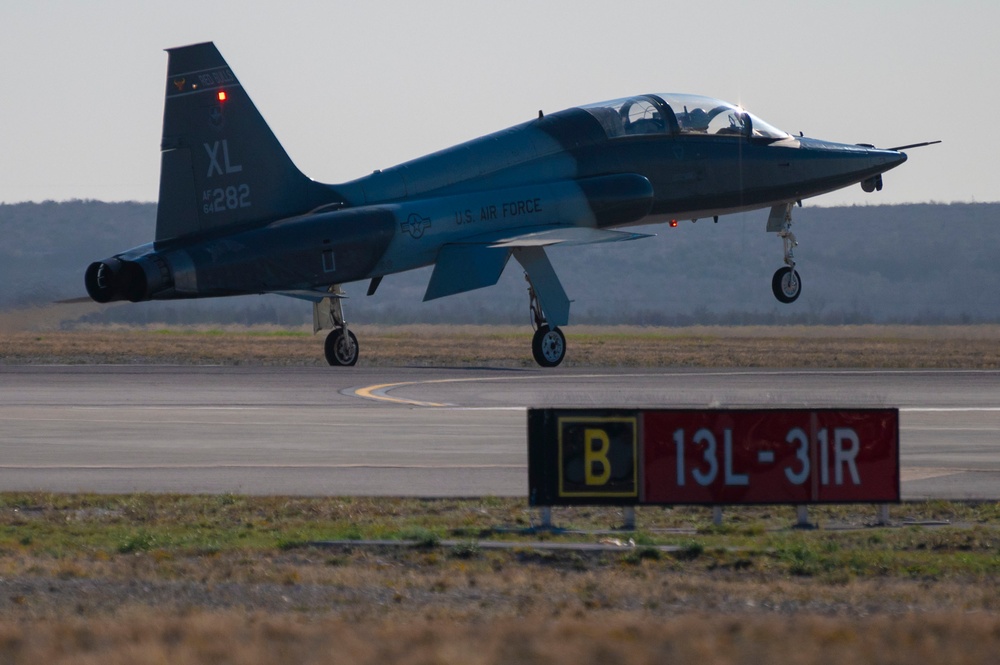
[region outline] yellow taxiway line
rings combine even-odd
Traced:
[[[435,381],[430,382],[421,381],[417,382],[404,382],[380,384],[356,389],[352,392],[357,396],[374,400],[399,404],[422,407],[446,407],[455,405],[445,403],[423,402],[425,401],[412,400],[404,398],[392,397],[386,394],[389,390],[400,387],[420,383],[432,383]]]

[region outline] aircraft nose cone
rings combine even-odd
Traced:
[[[837,143],[804,137],[798,140],[802,154],[799,163],[798,172],[807,189],[822,193],[857,183],[865,183],[871,179],[873,189],[878,189],[875,178],[906,161],[907,155],[899,150],[881,149],[869,144],[849,144]]]
[[[890,149],[882,149],[869,145],[857,145],[847,151],[854,154],[846,159],[852,163],[852,167],[859,170],[870,171],[882,173],[898,166],[907,160],[907,155],[901,151]]]
[[[872,153],[876,153],[876,159],[877,163],[884,165],[887,169],[895,167],[905,162],[909,157],[903,152],[892,150],[873,150]]]

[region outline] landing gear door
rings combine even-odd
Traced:
[[[782,230],[786,222],[790,217],[793,203],[775,205],[771,208],[767,223],[767,232],[772,232],[776,233]]]

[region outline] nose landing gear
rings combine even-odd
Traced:
[[[798,244],[791,228],[792,221],[791,212],[792,204],[786,204],[773,207],[768,222],[768,231],[777,233],[783,242],[784,258],[785,266],[775,272],[772,279],[772,291],[777,300],[783,303],[793,303],[801,293],[801,281],[795,268],[796,264],[794,258],[793,249]]]

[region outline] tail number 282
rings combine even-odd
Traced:
[[[229,211],[251,207],[250,192],[249,184],[240,184],[221,188],[208,189],[203,192],[203,213],[208,214]]]

